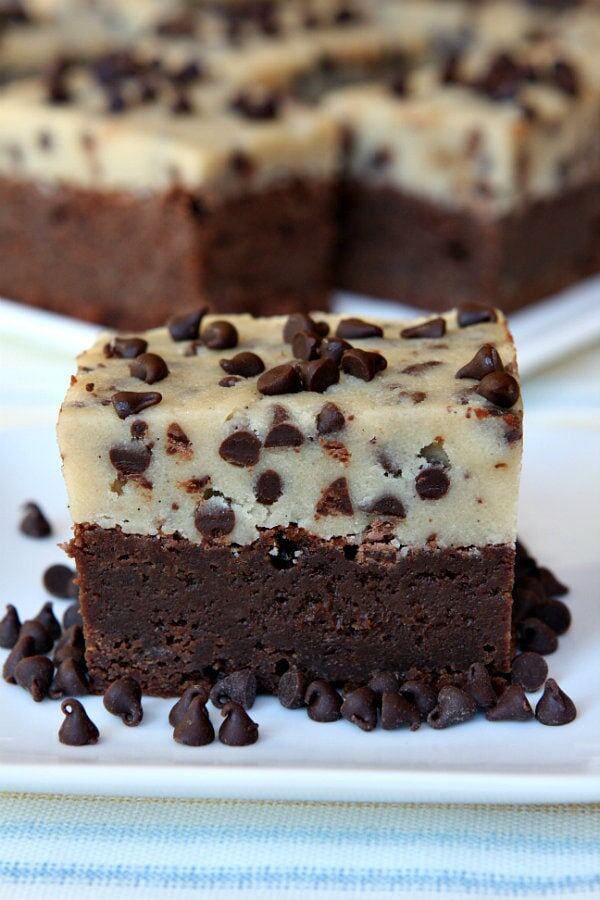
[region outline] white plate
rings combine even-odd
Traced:
[[[274,699],[259,698],[251,714],[260,724],[260,741],[252,747],[235,749],[218,744],[192,750],[175,744],[166,720],[170,703],[156,699],[145,700],[145,719],[138,729],[128,729],[104,710],[99,697],[84,700],[102,735],[97,747],[67,748],[58,743],[56,734],[62,718],[58,703],[49,700],[35,706],[23,690],[0,681],[0,789],[158,796],[391,801],[472,802],[525,802],[600,801],[600,670],[597,664],[599,567],[598,540],[600,425],[593,409],[583,416],[579,410],[563,419],[535,412],[527,420],[520,532],[534,552],[572,586],[573,629],[561,640],[559,652],[549,659],[552,674],[577,703],[579,718],[566,728],[545,728],[536,722],[491,724],[481,719],[440,733],[424,728],[415,733],[377,731],[367,735],[344,721],[328,725],[312,723],[303,711],[285,712]],[[0,524],[3,602],[13,602],[24,616],[35,614],[46,599],[39,577],[46,566],[63,558],[55,543],[68,538],[69,524],[53,428],[57,409],[71,366],[64,331],[56,331],[52,346],[4,340],[0,349],[9,365],[2,365],[3,383],[0,392],[0,479],[3,515]],[[26,538],[17,531],[19,505],[30,498],[39,501],[55,522],[55,537],[41,542]],[[44,318],[30,314],[28,333],[36,336]],[[78,325],[77,346],[84,344],[89,330]],[[67,605],[56,601],[59,614]]]

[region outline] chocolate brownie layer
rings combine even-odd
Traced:
[[[181,538],[134,535],[95,526],[77,525],[68,550],[77,563],[81,608],[85,623],[87,661],[96,692],[123,674],[136,676],[146,693],[174,696],[197,680],[249,666],[256,670],[261,688],[272,693],[281,674],[294,664],[334,681],[363,680],[375,669],[465,670],[475,660],[508,671],[510,659],[510,630],[514,552],[511,545],[476,548],[404,549],[382,542],[355,544],[348,539],[323,540],[294,527],[266,531],[252,544],[238,548],[218,544],[199,546]]]
[[[600,270],[600,182],[568,190],[552,198],[536,200],[521,210],[496,218],[487,218],[466,210],[454,210],[392,188],[349,181],[341,189],[337,262],[337,283],[344,289],[391,299],[398,299],[429,309],[442,310],[464,301],[495,302],[506,310],[514,309]]]
[[[209,209],[188,191],[176,189],[159,193],[136,194],[118,191],[98,191],[70,186],[47,188],[32,182],[0,178],[0,295],[19,298],[40,307],[124,329],[153,327],[175,312],[207,301],[217,311],[278,312],[326,307],[331,280],[331,253],[333,238],[332,188],[324,183],[300,178],[256,192],[235,196]]]

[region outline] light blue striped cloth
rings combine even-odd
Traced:
[[[219,898],[347,898],[351,896],[437,898],[525,898],[573,896],[600,897],[600,806],[528,807],[441,806],[109,799],[25,795],[0,795],[0,898],[36,900],[99,900],[132,897],[148,900],[169,897],[179,900],[200,895]]]

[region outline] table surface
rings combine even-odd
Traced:
[[[4,794],[0,796],[0,899],[70,898],[167,897],[330,897],[523,897],[600,896],[600,806],[425,806],[390,804],[331,804],[219,801],[145,800]],[[558,422],[565,413],[591,424],[600,411],[600,345],[596,345],[572,358],[538,373],[523,386],[527,413]],[[19,366],[23,385],[9,396],[0,394],[0,416],[27,418],[31,411],[24,397],[32,397],[22,346],[0,339],[1,366]]]

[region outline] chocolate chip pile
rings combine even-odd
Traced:
[[[384,730],[419,729],[423,723],[437,730],[464,723],[481,711],[490,722],[536,720],[547,726],[561,726],[576,719],[575,704],[549,675],[545,656],[557,651],[559,637],[571,626],[570,610],[560,598],[569,591],[548,568],[539,565],[520,542],[516,543],[515,582],[513,592],[513,623],[516,652],[510,674],[490,672],[482,663],[473,663],[465,674],[443,674],[436,679],[417,671],[409,671],[404,678],[392,671],[376,671],[366,684],[336,685],[294,667],[280,676],[277,698],[285,709],[305,709],[311,721],[326,723],[344,719],[366,732],[381,726]],[[97,743],[100,732],[77,697],[91,693],[85,661],[85,645],[74,573],[69,567],[57,563],[43,572],[43,586],[54,598],[71,601],[59,623],[51,602],[46,602],[35,617],[22,622],[15,607],[9,603],[0,624],[0,647],[10,651],[1,670],[4,680],[27,690],[36,703],[48,698],[62,700],[61,710],[65,718],[58,733],[60,742],[74,747]],[[175,741],[190,746],[204,746],[216,740],[207,707],[208,700],[224,717],[217,735],[222,744],[240,747],[257,742],[260,728],[248,715],[257,697],[257,680],[252,670],[244,669],[225,676],[210,687],[205,683],[189,687],[171,709],[169,719]],[[127,675],[110,684],[103,697],[104,708],[130,728],[140,725],[143,719],[142,691],[136,678]],[[19,530],[27,536],[42,537],[51,533],[51,527],[37,504],[27,503]],[[534,711],[526,695],[544,689]],[[273,488],[265,483],[265,492]]]

